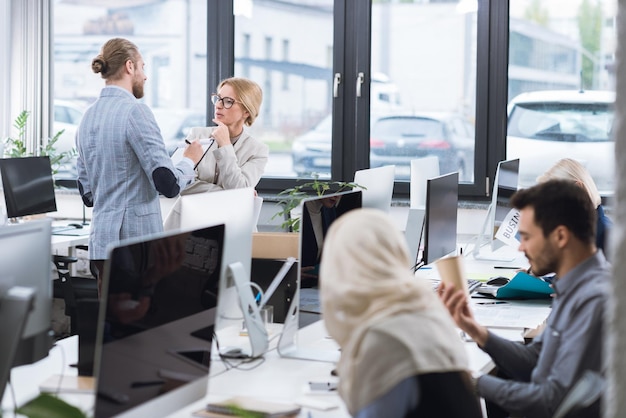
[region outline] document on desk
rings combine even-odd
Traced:
[[[488,327],[505,328],[529,328],[534,329],[544,322],[550,313],[551,309],[548,301],[539,300],[539,301],[530,300],[526,301],[512,301],[504,303],[494,304],[489,304],[479,305],[474,298],[472,305],[472,310],[477,321],[484,326]],[[487,299],[481,299],[482,302]]]
[[[300,412],[301,408],[299,405],[265,401],[247,397],[239,396],[220,402],[209,403],[205,410],[194,412],[193,416],[208,417],[231,416],[256,416],[272,418],[289,417],[294,416]]]
[[[185,148],[184,144],[181,144],[174,152],[171,157],[172,163],[175,165],[182,160]],[[213,142],[211,139],[201,139],[200,142],[202,146],[203,152],[204,153],[210,147]]]

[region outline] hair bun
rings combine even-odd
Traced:
[[[105,74],[107,71],[107,65],[103,58],[100,55],[92,60],[92,69],[94,73],[100,73]]]

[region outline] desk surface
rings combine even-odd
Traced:
[[[301,404],[303,408],[300,416],[306,417],[310,414],[316,417],[349,417],[348,413],[337,392],[313,393],[308,389],[308,381],[331,381],[336,378],[329,374],[335,365],[329,363],[283,358],[275,351],[276,337],[271,342],[271,348],[260,362],[244,364],[237,368],[230,367],[214,357],[209,374],[208,393],[203,399],[183,407],[168,417],[173,418],[190,417],[194,411],[203,409],[209,401],[219,401],[236,395],[260,398],[270,401]],[[66,366],[77,360],[77,337],[70,337],[57,343],[47,358],[31,366],[25,366],[13,369],[12,379],[19,405],[38,394],[38,385],[50,376],[64,372],[68,375],[77,375],[76,370]],[[475,312],[480,309],[485,310],[488,317],[504,313],[505,321],[507,313],[523,317],[533,314],[532,323],[545,319],[549,312],[549,300],[540,303],[519,301],[475,308]],[[298,343],[301,347],[334,348],[336,343],[328,338],[321,320],[299,330]],[[491,359],[471,341],[465,343],[471,369],[487,372],[494,366]],[[494,269],[494,262],[475,260],[466,257],[466,268],[469,275],[506,275],[506,271]],[[63,393],[62,398],[86,411],[93,411],[94,399],[93,395]],[[522,326],[516,321],[513,327],[493,328],[494,332],[510,339],[522,340]],[[437,269],[424,269],[417,275],[427,278],[437,278]],[[519,253],[517,258],[507,265],[514,267],[524,267],[528,264]],[[12,400],[7,389],[3,402],[3,410],[12,409]],[[59,240],[72,239],[83,237],[60,237]],[[280,329],[275,329],[270,337],[276,336]],[[515,269],[510,269],[510,275],[515,274]]]

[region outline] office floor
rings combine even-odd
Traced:
[[[52,327],[53,333],[55,340],[68,336],[70,332],[70,319],[65,314],[65,302],[61,299],[54,298],[52,306]]]

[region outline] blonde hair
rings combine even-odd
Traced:
[[[103,45],[99,55],[92,60],[91,68],[94,73],[101,73],[101,77],[105,79],[118,80],[121,76],[121,70],[129,59],[136,64],[140,54],[136,45],[127,39],[121,38],[112,38]]]
[[[537,178],[537,183],[542,183],[552,179],[571,180],[585,189],[595,207],[598,207],[601,203],[601,197],[594,181],[587,169],[580,163],[573,159],[567,158],[563,158],[556,163],[542,175]]]
[[[238,97],[238,101],[240,101],[249,114],[245,121],[246,126],[251,126],[259,114],[263,96],[261,87],[255,82],[246,78],[232,77],[223,80],[219,85],[217,90],[221,89],[224,85],[228,85],[232,87]]]

